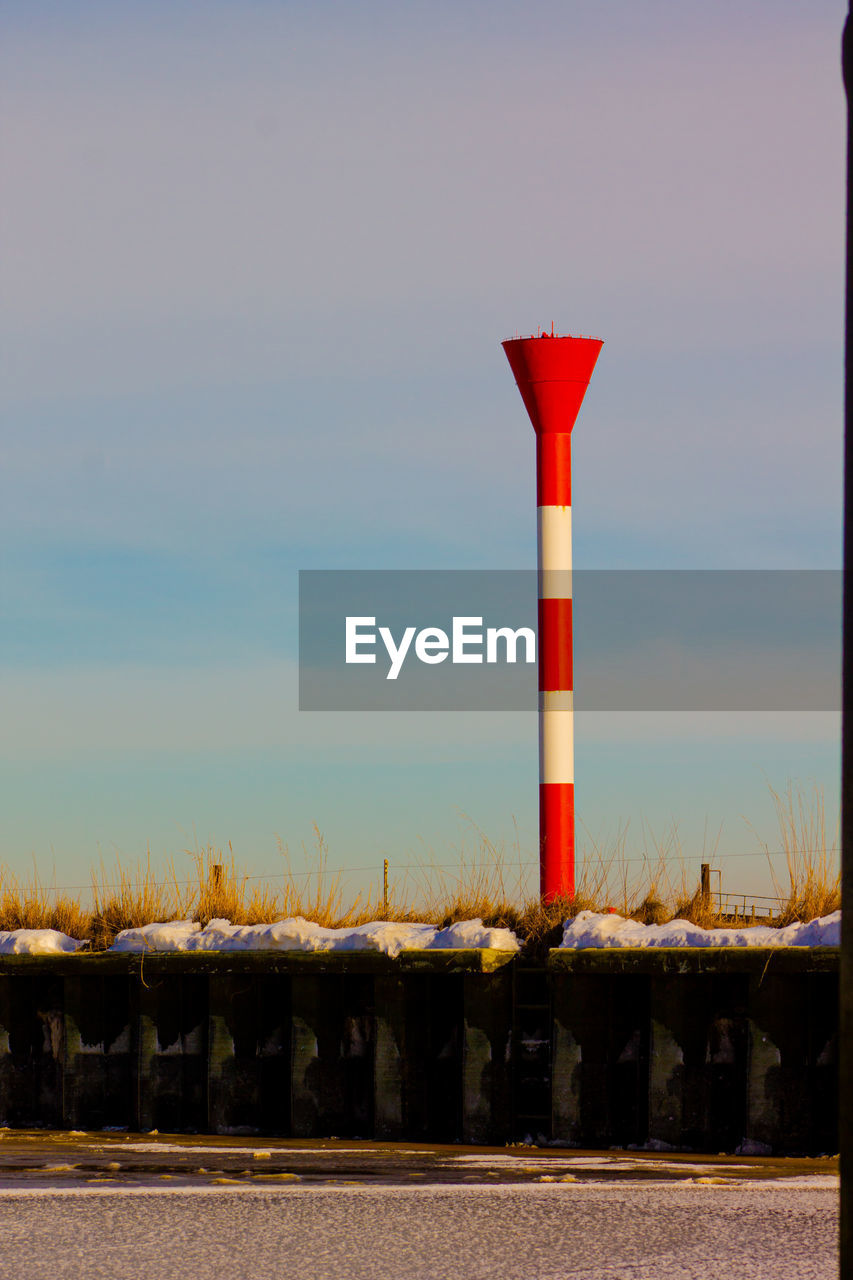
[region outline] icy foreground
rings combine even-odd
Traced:
[[[795,923],[783,928],[761,927],[704,929],[680,918],[661,925],[648,925],[613,914],[601,914],[591,911],[583,911],[565,924],[561,946],[567,948],[708,947],[793,947],[840,946],[841,912],[837,911],[827,916],[805,923]]]
[[[428,924],[376,921],[350,928],[335,929],[323,927],[300,917],[272,923],[247,926],[232,925],[226,920],[213,920],[203,929],[197,921],[176,921],[125,930],[118,935],[110,950],[132,952],[280,950],[306,952],[351,951],[376,951],[395,957],[404,950],[467,948],[518,951],[521,945],[514,933],[507,929],[485,927],[480,919],[458,922],[440,931]]]
[[[697,1280],[838,1280],[838,1207],[834,1189],[792,1188],[790,1178],[767,1184],[662,1186],[659,1180],[488,1186],[270,1186],[232,1185],[186,1188],[182,1179],[152,1187],[119,1189],[116,1183],[55,1192],[20,1189],[0,1192],[0,1247],[7,1258],[17,1251],[23,1267],[6,1272],[32,1280],[90,1275],[118,1280],[248,1276],[253,1280],[282,1280],[283,1276],[328,1280],[409,1280],[412,1276],[490,1280],[564,1280],[570,1275],[617,1280]]]

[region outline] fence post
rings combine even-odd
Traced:
[[[711,893],[710,880],[710,864],[702,863],[700,867],[700,891],[703,905],[707,906],[710,902]]]

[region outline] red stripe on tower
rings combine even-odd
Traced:
[[[539,667],[539,692],[566,691],[573,691],[572,608],[572,598],[544,598],[540,597],[538,604]],[[564,590],[570,590],[569,576],[567,572],[565,576]]]
[[[537,482],[539,590],[540,890],[543,901],[574,894],[574,805],[571,504],[571,433],[603,342],[592,338],[556,337],[552,334],[505,341],[503,346],[537,437]]]
[[[571,506],[571,435],[567,433],[551,433],[537,436],[537,506]]]

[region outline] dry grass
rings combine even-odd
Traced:
[[[784,901],[778,920],[780,925],[813,919],[841,909],[841,884],[838,831],[837,823],[831,842],[827,842],[824,795],[817,786],[810,794],[805,794],[790,783],[782,795],[771,788],[777,816],[786,866],[787,884],[778,877],[770,852],[765,844],[775,894]]]
[[[106,949],[121,930],[141,926],[154,921],[181,918],[183,901],[173,864],[168,865],[166,880],[157,881],[151,868],[149,851],[144,864],[138,864],[131,872],[117,861],[113,877],[109,880],[103,861],[92,875],[92,906],[86,931],[72,936],[89,938],[93,949]]]
[[[328,846],[316,823],[313,827],[315,840],[315,848],[311,853],[303,848],[303,856],[312,866],[307,873],[294,872],[287,847],[279,840],[278,847],[285,863],[284,886],[279,912],[270,919],[282,919],[297,916],[302,916],[324,927],[351,927],[379,918],[382,912],[381,900],[370,897],[364,898],[360,894],[345,908],[343,904],[342,873],[328,870]],[[389,918],[397,919],[399,908],[394,903],[394,910],[389,912]]]
[[[0,929],[54,929],[73,937],[87,937],[91,913],[82,907],[77,897],[59,896],[54,888],[44,885],[34,867],[31,879],[23,882],[9,872],[4,872],[0,878]]]
[[[583,910],[611,911],[652,925],[681,917],[707,928],[731,923],[718,915],[714,896],[704,895],[687,870],[698,856],[687,859],[675,826],[660,839],[644,828],[640,860],[627,857],[627,826],[606,842],[587,835],[575,897],[544,904],[529,892],[529,860],[524,858],[517,838],[509,855],[471,824],[477,840],[473,854],[459,853],[458,866],[451,871],[427,858],[412,876],[391,879],[386,918],[401,921],[424,921],[443,927],[460,920],[479,918],[488,926],[514,929],[530,952],[539,954],[560,941],[563,922]],[[329,871],[327,844],[316,826],[314,849],[301,851],[309,871],[294,871],[287,848],[279,843],[284,866],[277,885],[240,873],[230,844],[225,854],[212,845],[186,851],[192,871],[182,879],[172,862],[158,879],[148,857],[130,871],[119,862],[110,876],[102,862],[92,877],[91,906],[40,881],[36,869],[26,882],[0,869],[0,929],[49,928],[90,941],[94,950],[108,947],[120,930],[172,919],[226,919],[236,924],[256,924],[300,915],[326,927],[349,927],[386,916],[381,890],[344,902],[341,872]],[[780,912],[769,923],[780,925],[828,914],[840,907],[840,879],[836,839],[828,843],[823,796],[818,788],[807,795],[789,785],[783,794],[772,791],[787,870],[779,877],[769,848],[764,842]],[[701,861],[712,862],[716,847],[704,840]]]
[[[238,872],[232,847],[229,843],[227,856],[209,844],[202,849],[188,852],[193,861],[194,878],[189,885],[183,917],[197,920],[204,926],[214,919],[224,919],[236,924],[250,924],[264,923],[279,918],[280,905],[278,895],[267,887],[255,886],[250,890],[248,876]]]

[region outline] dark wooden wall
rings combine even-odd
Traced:
[[[497,952],[405,953],[395,960],[369,953],[325,954],[253,953],[0,957],[0,1123],[11,1127],[156,1129],[170,1131],[499,1144],[524,1139],[595,1148],[653,1145],[692,1150],[814,1154],[837,1149],[838,949],[663,951],[558,951],[540,966]]]

